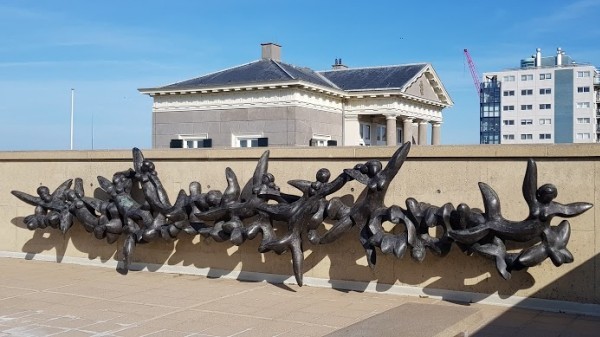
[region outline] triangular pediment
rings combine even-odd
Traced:
[[[432,65],[428,65],[408,83],[403,90],[404,93],[426,100],[448,105],[452,105],[453,103],[439,78],[431,66]]]

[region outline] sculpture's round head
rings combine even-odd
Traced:
[[[539,202],[544,203],[548,203],[550,202],[557,197],[558,191],[557,193],[557,188],[552,184],[545,184],[538,188],[536,192],[536,197]]]
[[[325,168],[321,168],[321,169],[317,171],[316,176],[316,180],[322,183],[326,183],[330,178],[331,174],[329,170]]]
[[[212,190],[208,192],[206,196],[206,201],[210,207],[215,206],[216,206],[220,203],[222,196],[221,192],[216,190]]]
[[[72,201],[73,201],[79,198],[74,190],[69,190],[66,192],[66,196],[67,200]]]
[[[368,172],[368,167],[364,164],[356,164],[354,168],[354,169],[359,171],[360,173],[365,174]]]
[[[126,192],[127,193],[129,193],[131,189],[132,185],[131,179],[124,175],[119,173],[114,175],[113,178],[114,191],[118,194]]]
[[[189,190],[191,195],[197,195],[201,194],[201,185],[199,182],[195,181],[194,181],[189,184]]]
[[[367,168],[368,171],[367,174],[369,177],[373,177],[382,170],[382,165],[380,161],[376,160],[370,160],[365,164]]]
[[[153,172],[155,169],[154,163],[150,161],[146,160],[145,159],[142,163],[141,167],[141,171],[144,172]]]
[[[37,188],[37,193],[42,199],[43,200],[47,202],[51,200],[51,195],[49,190],[48,187],[44,186],[41,186]]]

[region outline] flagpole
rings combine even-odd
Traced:
[[[70,149],[73,150],[73,129],[74,109],[74,90],[75,89],[71,88],[71,106],[70,125]]]

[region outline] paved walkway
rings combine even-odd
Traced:
[[[186,275],[144,272],[131,272],[126,276],[118,274],[114,269],[5,258],[0,258],[0,336],[282,336],[512,336],[600,336],[600,317],[548,313],[533,310],[513,309],[475,304],[452,303],[426,298],[352,292],[321,288],[278,285],[261,282],[246,282]]]

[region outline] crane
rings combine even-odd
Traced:
[[[477,94],[479,97],[480,91],[480,86],[479,75],[475,67],[475,65],[467,49],[464,49],[464,53],[468,63],[472,78],[473,78],[474,85],[476,89]]]

